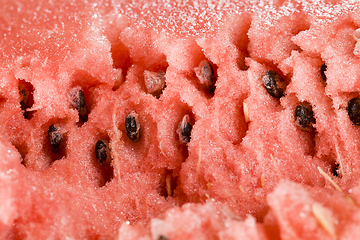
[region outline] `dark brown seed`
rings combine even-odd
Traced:
[[[327,71],[327,66],[324,62],[321,66],[321,76],[325,83],[326,82],[327,78],[325,74],[326,69]]]
[[[264,75],[262,78],[263,84],[268,93],[272,96],[276,98],[281,98],[284,94],[287,85],[286,83],[283,79],[277,72],[272,70],[268,70]]]
[[[216,77],[215,76],[214,70],[210,62],[206,60],[202,60],[197,68],[194,69],[195,73],[199,80],[201,84],[207,88],[208,90],[213,91],[215,88]]]
[[[166,84],[165,80],[166,80],[165,76],[165,72],[161,71],[161,70],[157,72],[146,71],[148,70],[144,71],[144,79],[145,85],[147,89],[147,92],[155,96],[155,97],[159,98],[166,86]]]
[[[172,196],[173,190],[172,182],[173,178],[172,180],[172,176],[173,175],[169,174],[165,176],[167,177],[166,178],[165,180],[166,186],[167,196]]]
[[[297,106],[295,110],[295,121],[298,127],[306,131],[310,131],[313,129],[313,125],[315,122],[314,116],[313,115],[312,106],[307,102],[303,102],[298,105]]]
[[[61,144],[63,137],[63,133],[62,135],[61,128],[57,126],[53,125],[49,126],[48,131],[48,136],[51,147],[52,152],[57,153],[59,153],[61,149]]]
[[[79,117],[81,121],[86,122],[88,119],[88,114],[85,96],[84,92],[80,89],[75,89],[72,91],[71,98],[71,103],[72,107],[76,109],[78,111]]]
[[[97,161],[101,164],[99,165],[107,165],[109,164],[111,160],[110,151],[109,145],[107,140],[103,139],[99,140],[98,140],[95,147],[95,153]]]
[[[348,113],[348,115],[351,121],[355,126],[359,126],[360,124],[360,98],[358,97],[354,97],[356,98],[352,98],[348,103],[348,105],[346,109]]]
[[[158,239],[159,240],[168,240],[168,238],[162,235],[160,235]]]
[[[184,144],[190,142],[191,136],[192,126],[191,121],[189,115],[185,115],[182,120],[178,128],[177,132],[179,135],[179,141]]]
[[[133,111],[127,115],[125,119],[125,127],[128,138],[134,142],[135,142],[139,141],[140,137],[140,125],[138,121],[138,116],[135,111]]]

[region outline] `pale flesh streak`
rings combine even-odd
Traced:
[[[313,214],[320,225],[333,239],[336,239],[336,235],[335,230],[333,219],[328,216],[327,217],[326,210],[323,206],[318,203],[314,203],[312,206],[312,210]]]

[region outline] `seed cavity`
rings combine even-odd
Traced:
[[[173,170],[166,169],[160,180],[158,191],[159,191],[159,195],[165,197],[165,198],[169,197],[173,197],[175,193],[175,190],[177,187],[178,182],[177,177]]]
[[[151,94],[157,98],[159,98],[166,86],[166,84],[165,80],[166,80],[165,76],[165,72],[160,70],[161,71],[155,72],[145,70],[144,73],[144,79],[145,85],[147,89],[147,92]]]
[[[262,78],[263,84],[268,93],[272,96],[276,98],[280,98],[283,96],[287,85],[283,78],[275,71],[271,70],[268,70],[263,76]]]
[[[33,98],[32,94],[34,90],[32,85],[31,84],[26,82],[23,80],[19,80],[19,84],[18,88],[20,97],[20,102],[21,108],[23,112],[23,117],[24,115],[25,119],[30,119],[31,117],[31,112],[28,111],[28,109],[32,107],[33,102]]]
[[[335,165],[334,163],[331,169],[331,173],[332,172],[334,176],[339,177],[341,177],[340,165],[339,163],[335,163]]]
[[[348,105],[346,109],[348,113],[348,115],[350,119],[353,124],[353,125],[358,126],[360,125],[360,98],[358,97],[354,97],[356,98],[352,98],[348,103]]]
[[[168,240],[168,238],[162,235],[161,234],[158,238],[158,240]]]
[[[26,110],[28,106],[29,97],[29,93],[27,89],[26,88],[25,84],[21,83],[19,85],[19,89],[20,99],[21,101],[20,102],[22,110]]]
[[[134,111],[133,111],[127,115],[125,119],[125,127],[128,138],[132,141],[135,142],[139,141],[140,137],[140,124],[138,120],[138,114]]]
[[[202,60],[199,65],[198,67],[194,68],[194,71],[196,75],[199,80],[201,85],[205,86],[209,91],[214,91],[215,89],[215,85],[216,79],[215,75],[214,70],[210,62],[206,60]]]
[[[325,74],[326,69],[327,71],[327,66],[324,62],[321,66],[321,76],[324,82],[326,82],[327,78]]]
[[[77,110],[79,115],[79,117],[82,122],[86,122],[88,119],[88,113],[85,96],[83,90],[76,88],[74,88],[71,92],[70,96],[70,100],[71,106]]]
[[[179,139],[180,143],[185,144],[189,142],[190,142],[191,138],[192,125],[191,120],[189,116],[190,115],[185,115],[182,120],[178,127],[177,132],[179,136]]]
[[[63,138],[63,134],[60,127],[53,124],[49,126],[48,131],[48,136],[52,152],[55,153],[59,153],[61,150],[61,145]]]
[[[95,152],[96,158],[100,165],[109,165],[111,160],[109,144],[107,140],[103,139],[99,140],[98,140],[95,146]]]
[[[315,120],[313,115],[312,106],[307,102],[303,102],[296,106],[295,113],[295,122],[298,127],[303,130],[308,131],[312,131],[313,129],[313,124],[315,124]]]

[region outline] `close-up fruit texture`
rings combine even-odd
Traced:
[[[142,0],[75,0],[53,1],[1,0],[0,13],[0,239],[75,239],[164,240],[201,239],[226,240],[239,239],[270,240],[321,239],[360,239],[360,42],[360,3],[356,1],[319,0],[309,1],[292,0],[240,1],[196,0],[192,1]]]

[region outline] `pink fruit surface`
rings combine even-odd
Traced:
[[[0,239],[142,239],[146,240],[209,239],[358,239],[360,219],[360,165],[357,160],[360,153],[360,74],[359,70],[360,4],[352,1],[326,1],[318,2],[296,1],[142,1],[17,1],[3,0],[0,9],[0,175]]]

